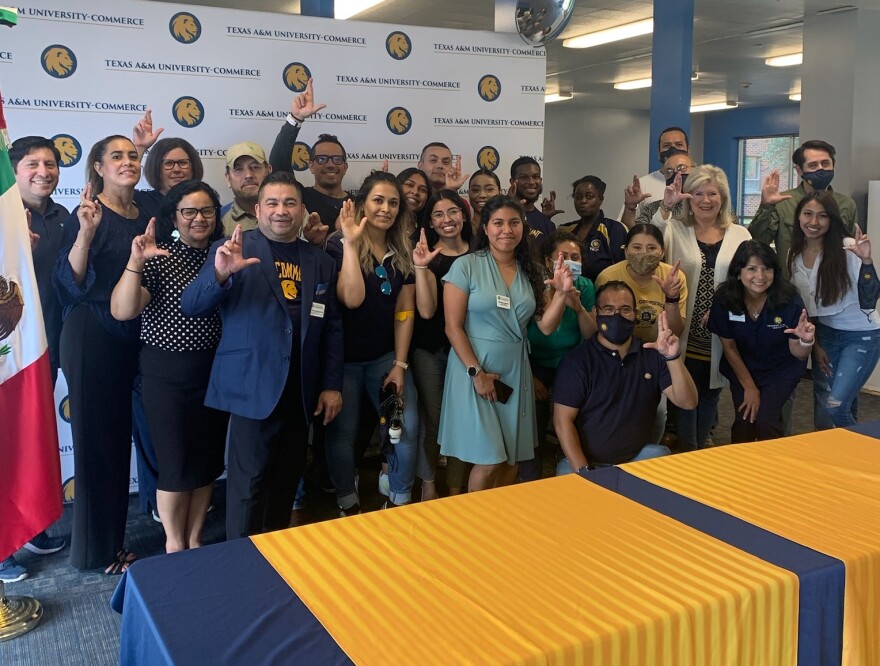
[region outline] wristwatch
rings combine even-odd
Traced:
[[[482,369],[477,365],[472,365],[467,368],[467,372],[468,376],[472,378],[476,376]]]

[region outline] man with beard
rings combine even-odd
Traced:
[[[641,198],[633,203],[627,200],[620,212],[617,219],[624,223],[629,227],[631,223],[637,216],[637,209],[647,198],[662,199],[666,179],[662,172],[662,168],[641,177],[633,176],[633,187],[638,186]],[[658,158],[662,166],[673,149],[689,152],[689,139],[684,129],[674,126],[663,129],[658,138]],[[632,219],[625,215],[627,211],[631,214]]]
[[[634,294],[629,286],[620,281],[611,281],[601,286],[596,293],[597,334],[568,353],[559,366],[553,388],[554,426],[565,458],[558,462],[557,475],[670,454],[669,448],[650,441],[657,408],[662,394],[682,409],[695,409],[698,398],[696,387],[684,364],[678,338],[669,328],[665,312],[659,315],[657,341],[646,344],[633,335],[636,315]]]
[[[832,145],[822,140],[810,140],[803,143],[793,154],[792,158],[797,174],[803,179],[797,188],[780,192],[780,173],[775,169],[762,182],[761,204],[749,227],[752,238],[769,244],[774,242],[785,279],[790,279],[787,257],[789,253],[795,209],[800,201],[808,194],[816,190],[831,190],[830,185],[834,175],[836,150]],[[856,204],[850,196],[831,191],[838,206],[848,235],[853,236],[857,217]]]
[[[423,149],[417,167],[428,175],[432,188],[436,191],[443,189],[450,189],[457,191],[467,180],[470,174],[461,174],[461,156],[453,161],[453,155],[449,147],[441,142],[433,142],[426,145]]]
[[[254,229],[258,226],[255,207],[259,190],[263,181],[272,171],[272,167],[268,164],[263,147],[253,142],[243,142],[232,145],[227,151],[226,158],[227,163],[225,175],[226,181],[234,196],[234,202],[221,210],[224,235],[231,236],[237,225],[241,225],[243,231]]]
[[[341,186],[348,167],[346,151],[336,136],[322,133],[310,151],[309,169],[314,177],[314,186],[304,188],[304,203],[308,211],[318,213],[323,224],[331,229],[335,227],[343,202],[352,198]]]
[[[542,178],[540,165],[534,158],[527,156],[521,156],[512,163],[510,171],[511,196],[522,202],[526,212],[527,221],[530,228],[530,241],[539,245],[545,236],[552,234],[556,229],[550,218],[535,206],[542,192]]]

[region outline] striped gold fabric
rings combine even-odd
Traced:
[[[628,473],[727,513],[844,562],[846,569],[844,608],[843,663],[855,666],[880,665],[880,443],[877,439],[839,429],[770,441],[713,448],[704,451],[629,464],[622,467]]]
[[[597,664],[648,666],[792,664],[796,661],[798,580],[796,576],[573,475],[446,499],[253,537],[254,544],[311,610],[346,653],[358,664]]]

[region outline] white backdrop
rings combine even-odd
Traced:
[[[316,101],[328,107],[305,124],[291,159],[295,171],[306,171],[307,149],[321,133],[337,134],[348,152],[350,165],[344,187],[356,191],[363,177],[387,159],[394,173],[417,163],[421,148],[430,141],[443,141],[462,158],[464,172],[479,167],[496,169],[503,184],[508,180],[510,162],[524,154],[543,160],[545,53],[527,46],[516,35],[471,31],[432,29],[129,0],[71,3],[67,0],[41,0],[20,9],[18,27],[4,30],[0,44],[0,89],[12,138],[34,134],[53,138],[62,154],[61,182],[54,199],[71,209],[77,204],[84,182],[85,158],[92,144],[110,133],[128,135],[147,107],[153,110],[154,127],[165,127],[164,137],[182,136],[195,146],[203,158],[207,179],[227,202],[232,198],[223,178],[226,147],[243,139],[262,143],[267,154],[295,95],[303,89],[308,76],[314,77]],[[69,427],[63,418],[66,390],[59,379],[57,402],[63,479],[65,483],[74,476]],[[301,181],[310,186],[311,175],[305,172]]]

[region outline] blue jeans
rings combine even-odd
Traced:
[[[361,398],[366,394],[378,414],[380,387],[384,377],[392,367],[394,352],[389,353],[375,360],[366,362],[348,362],[344,364],[343,407],[338,416],[326,428],[326,450],[329,473],[337,492],[337,502],[341,508],[348,509],[359,501],[355,486],[356,464],[355,443],[359,427]],[[389,469],[390,501],[395,504],[405,504],[410,502],[417,458],[419,425],[417,397],[412,379],[406,371],[403,399],[405,404],[402,435],[399,442],[393,446],[387,459]]]
[[[646,444],[637,455],[628,462],[633,462],[671,455],[671,451],[668,447],[658,444]],[[556,476],[560,476],[577,472],[570,465],[567,459],[563,458],[557,463]],[[598,467],[611,466],[599,464]]]
[[[833,373],[832,377],[826,377],[817,367],[813,367],[814,403],[814,424],[817,429],[832,427],[847,427],[855,424],[856,420],[852,412],[852,405],[862,387],[873,371],[880,356],[880,330],[846,331],[835,329],[820,323],[817,330],[819,343],[827,354]]]

